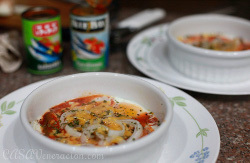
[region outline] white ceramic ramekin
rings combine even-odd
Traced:
[[[44,158],[38,157],[36,161],[39,162],[78,162],[91,163],[95,162],[102,163],[126,163],[130,162],[143,163],[149,163],[156,162],[159,158],[166,138],[173,114],[172,106],[166,95],[158,88],[151,84],[137,77],[113,73],[82,73],[58,78],[41,86],[32,92],[25,100],[21,108],[20,119],[25,132],[26,132],[30,143],[31,149],[38,150],[38,154],[44,154],[41,156],[49,156]],[[157,130],[142,138],[130,143],[125,143],[120,145],[107,147],[95,147],[73,146],[57,142],[44,136],[33,129],[30,123],[42,115],[51,107],[67,100],[73,99],[89,93],[95,94],[100,93],[129,100],[137,103],[147,109],[150,109],[161,122],[161,124]]]
[[[169,39],[168,45],[170,61],[173,67],[181,73],[188,77],[198,80],[209,82],[218,83],[231,83],[244,81],[250,79],[250,50],[232,52],[218,51],[205,49],[192,46],[181,42],[177,39],[178,37],[193,34],[210,33],[223,34],[235,37],[240,37],[246,40],[250,41],[250,21],[243,19],[231,16],[212,14],[202,14],[196,15],[183,17],[176,20],[170,24],[167,34]]]

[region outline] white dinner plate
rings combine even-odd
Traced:
[[[211,163],[215,162],[218,156],[220,147],[220,137],[218,128],[213,118],[207,110],[196,100],[187,94],[175,88],[159,82],[149,79],[141,78],[159,87],[171,100],[174,110],[173,120],[170,126],[169,135],[165,144],[164,149],[158,163],[179,163],[186,162],[184,163],[207,162]],[[29,147],[29,145],[21,125],[20,126],[19,114],[21,106],[25,98],[35,89],[39,86],[51,80],[51,79],[35,83],[19,89],[0,99],[0,108],[1,106],[0,115],[0,162],[3,163],[26,162],[24,163],[34,162],[34,158],[43,157],[41,153],[34,155]]]
[[[169,61],[169,57],[167,52],[168,40],[166,34],[168,26],[167,24],[163,24],[148,29],[136,35],[129,43],[127,49],[127,55],[130,62],[140,71],[146,75],[153,78],[176,87],[188,90],[205,93],[227,95],[245,95],[250,94],[250,80],[247,81],[227,84],[220,84],[204,82],[189,78],[183,75],[174,69]]]

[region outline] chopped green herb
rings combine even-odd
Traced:
[[[101,120],[100,124],[104,124],[103,120]]]
[[[111,111],[109,110],[108,110],[107,109],[106,113],[108,116]]]
[[[74,125],[71,121],[69,124],[68,122],[68,126],[73,127],[74,127]]]
[[[57,128],[55,134],[61,133],[60,132],[60,130],[58,129]]]
[[[95,116],[96,116],[96,114],[92,112],[91,111],[90,115]]]
[[[116,112],[115,115],[116,117],[120,117],[124,115],[121,114]]]
[[[79,125],[79,119],[75,118],[75,120],[73,121],[75,125]]]

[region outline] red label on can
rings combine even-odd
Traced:
[[[39,37],[50,36],[56,34],[58,31],[59,30],[58,21],[54,21],[52,22],[45,23],[39,24],[37,24],[32,27],[33,33],[34,36]]]

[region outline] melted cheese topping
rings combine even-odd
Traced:
[[[123,99],[102,95],[93,95],[75,99],[62,103],[51,108],[38,120],[33,122],[32,123],[33,128],[48,137],[59,142],[75,145],[96,146],[106,146],[115,145],[136,140],[154,131],[160,125],[158,119],[153,114],[142,107],[136,104]],[[37,126],[40,125],[40,128]]]

